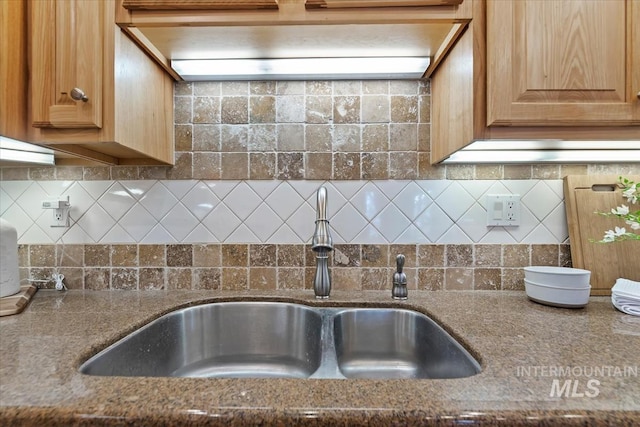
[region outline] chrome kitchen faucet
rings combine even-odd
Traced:
[[[317,192],[317,208],[315,226],[315,231],[312,240],[312,249],[316,254],[316,271],[314,281],[314,291],[316,298],[328,298],[331,290],[331,281],[328,268],[328,253],[333,250],[333,244],[329,229],[329,223],[326,212],[327,202],[327,189],[322,185]]]

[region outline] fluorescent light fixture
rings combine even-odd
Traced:
[[[309,80],[318,79],[327,80],[350,79],[420,79],[430,64],[430,57],[333,57],[331,58],[293,58],[247,59],[171,60],[171,67],[186,81],[226,80]]]
[[[27,164],[55,166],[54,150],[2,136],[0,136],[0,166],[23,166]]]
[[[640,141],[577,141],[555,140],[479,140],[456,152],[440,163],[445,164],[531,164],[550,163],[567,164],[574,163],[640,163]]]

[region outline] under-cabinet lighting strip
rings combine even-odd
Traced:
[[[280,80],[333,79],[420,79],[430,63],[430,57],[333,57],[331,58],[283,58],[261,59],[220,59],[198,60],[171,60],[172,67],[184,80],[191,81],[224,80]]]
[[[0,162],[4,165],[15,163],[29,163],[45,165],[55,165],[54,151],[50,149],[36,145],[24,142],[3,136],[0,136]]]

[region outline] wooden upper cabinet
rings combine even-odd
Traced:
[[[509,1],[487,0],[487,125],[530,125],[539,126],[640,124],[640,101],[637,96],[640,89],[640,27],[640,2],[635,0],[528,0]]]
[[[98,7],[86,1],[73,0],[56,2],[43,1],[34,3],[34,22],[37,26],[34,30],[33,56],[43,63],[51,66],[34,67],[33,80],[37,88],[34,92],[34,103],[33,124],[37,127],[78,128],[102,128],[102,114],[103,58],[102,39],[103,15]]]
[[[31,107],[32,142],[44,144],[62,153],[105,164],[172,164],[174,160],[173,141],[173,79],[115,25],[115,5],[114,1],[60,0],[34,0],[29,2],[29,37],[31,61]]]

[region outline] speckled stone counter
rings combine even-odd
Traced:
[[[24,313],[0,319],[0,425],[164,425],[168,426],[191,425],[453,425],[458,424],[503,425],[640,425],[640,319],[615,311],[607,297],[592,297],[585,309],[560,309],[529,302],[522,291],[412,292],[407,302],[392,302],[388,292],[333,292],[330,300],[317,303],[310,291],[255,293],[196,291],[71,291],[64,293],[40,290]],[[482,364],[482,373],[468,378],[441,380],[215,379],[177,378],[101,377],[81,375],[77,367],[89,356],[147,322],[175,308],[204,302],[240,298],[279,300],[318,305],[376,305],[408,307],[430,315],[461,342]]]

